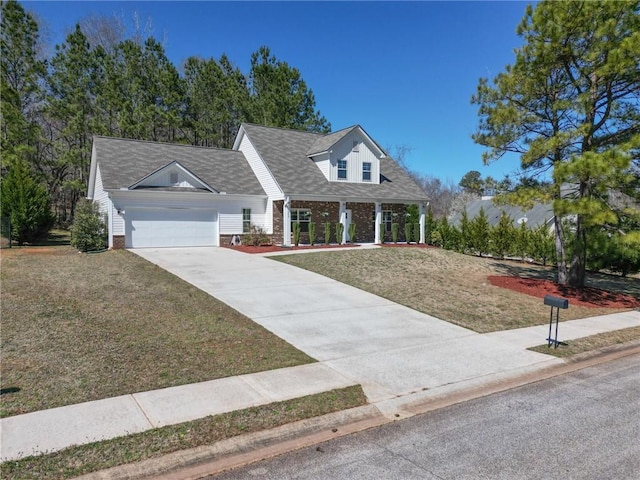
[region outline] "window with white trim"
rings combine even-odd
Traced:
[[[337,163],[337,178],[346,180],[347,178],[347,160],[342,159],[344,160],[338,160]]]
[[[243,208],[242,213],[243,233],[250,233],[251,229],[251,209]]]
[[[371,180],[371,175],[372,163],[370,162],[363,162],[362,169],[362,180],[365,181],[370,182]]]
[[[393,221],[393,213],[392,211],[384,210],[382,213],[382,222],[385,226],[385,230],[386,232],[390,232],[392,228],[391,228]]]
[[[311,220],[311,210],[307,209],[291,209],[291,230],[293,233],[293,225],[296,223],[300,224],[300,231],[307,233],[309,230],[309,224]]]

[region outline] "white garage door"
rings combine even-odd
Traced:
[[[216,211],[211,209],[196,209],[160,208],[146,209],[128,208],[125,213],[126,233],[126,248],[160,247],[203,246],[218,246],[218,216]]]

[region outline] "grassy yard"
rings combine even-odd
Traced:
[[[440,249],[408,248],[382,248],[371,250],[355,250],[274,257],[275,259],[319,273],[423,312],[481,333],[548,323],[549,307],[543,305],[542,299],[494,286],[487,282],[487,275],[513,275],[530,278],[553,278],[553,269],[521,263],[468,256]],[[628,294],[640,299],[640,278],[624,278],[605,275],[589,275],[588,282],[590,286]],[[589,308],[570,305],[569,309],[561,312],[561,320],[575,319],[622,311],[609,308]]]
[[[151,458],[186,449],[213,444],[221,440],[244,434],[268,429],[296,421],[350,408],[366,404],[366,398],[360,386],[354,386],[295,399],[209,417],[198,420],[151,430],[146,432],[81,446],[73,447],[51,454],[3,463],[1,467],[1,477],[6,480],[45,479],[57,479],[72,478],[82,474]]]
[[[550,354],[561,358],[570,357],[574,355],[602,348],[618,345],[638,339],[640,339],[640,327],[633,327],[604,333],[568,341],[566,345],[560,345],[556,348],[547,344],[537,346],[529,349],[540,353]]]
[[[158,267],[126,251],[112,251],[95,254],[81,254],[68,246],[49,246],[5,249],[0,252],[2,335],[1,339],[2,391],[0,398],[1,415],[6,416],[124,394],[309,363],[312,359],[234,310]]]

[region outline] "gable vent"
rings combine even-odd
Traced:
[[[172,185],[176,185],[178,182],[178,173],[176,172],[171,172],[170,175],[170,182]]]

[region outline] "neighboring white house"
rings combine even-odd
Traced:
[[[298,222],[307,241],[310,223],[315,222],[317,239],[324,238],[324,224],[340,222],[345,226],[342,241],[348,241],[349,223],[356,223],[356,241],[378,241],[390,226],[392,216],[403,221],[406,205],[418,204],[421,212],[421,225],[424,226],[424,213],[428,199],[411,177],[374,142],[359,125],[327,135],[247,124],[242,124],[232,150],[218,149],[94,136],[88,198],[98,201],[108,216],[109,244],[110,248],[129,248],[173,246],[217,246],[249,231],[251,226],[261,227],[276,243],[290,245],[292,225]]]
[[[495,203],[493,197],[483,197],[478,199],[475,199],[466,204],[465,208],[468,220],[472,220],[479,214],[481,209],[483,209],[488,221],[491,226],[495,227],[498,223],[503,212],[507,214],[512,220],[517,227],[524,222],[530,230],[544,224],[551,230],[553,229],[555,216],[553,212],[553,207],[551,203],[535,203],[531,209],[523,209],[517,206],[497,203]],[[458,212],[450,219],[450,223],[459,228],[462,217],[462,212]]]

